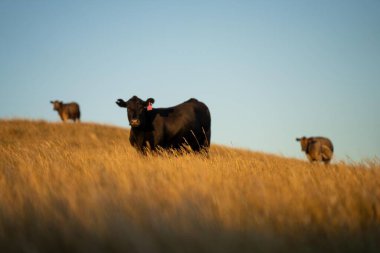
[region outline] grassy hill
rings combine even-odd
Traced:
[[[73,124],[51,123],[40,121],[0,120],[0,252],[248,252],[380,252],[380,166],[378,161],[361,164],[340,163],[329,166],[310,164],[305,161],[212,145],[209,158],[192,154],[180,156],[169,154],[141,156],[129,145],[127,129],[95,124]]]

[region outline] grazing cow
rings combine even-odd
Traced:
[[[74,122],[78,121],[79,123],[80,119],[80,111],[79,106],[77,103],[73,102],[65,104],[61,101],[56,101],[50,101],[53,106],[53,110],[59,111],[58,112],[58,113],[62,121],[65,122],[69,119],[73,120]]]
[[[180,149],[189,147],[194,151],[199,152],[203,150],[207,152],[210,145],[211,131],[211,119],[208,107],[203,103],[193,98],[181,104],[167,108],[159,108],[155,109],[151,107],[155,100],[151,97],[145,101],[135,96],[126,101],[119,99],[115,102],[118,106],[127,108],[128,119],[131,127],[129,141],[138,151],[144,154],[148,148],[153,151],[160,147],[164,149]]]
[[[322,161],[326,164],[328,164],[332,158],[334,149],[332,142],[327,138],[323,137],[304,137],[300,138],[296,138],[296,141],[299,141],[301,144],[301,149],[305,152],[307,157],[310,162],[314,162],[314,161],[318,162]]]

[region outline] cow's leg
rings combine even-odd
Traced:
[[[324,165],[329,165],[330,161],[330,159],[327,159],[325,160],[322,161],[326,164]]]
[[[146,145],[144,136],[141,134],[136,134],[133,129],[131,129],[130,138],[129,136],[130,143],[137,151],[143,154],[146,154]]]
[[[306,154],[307,158],[309,161],[309,162],[313,162],[314,160],[314,159],[310,154]]]
[[[66,122],[68,119],[68,115],[64,113],[61,114],[63,115],[60,115],[63,122]]]
[[[156,145],[154,135],[152,132],[148,132],[146,133],[145,134],[145,145],[147,149],[152,151],[156,151],[156,147],[158,146],[158,142]]]
[[[330,148],[324,145],[323,144],[321,148],[322,158],[326,165],[327,164],[329,163],[332,157],[333,153],[330,149]]]

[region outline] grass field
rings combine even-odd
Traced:
[[[214,252],[380,252],[380,165],[379,160],[351,164],[340,162],[327,166],[307,163],[306,161],[213,145],[208,158],[201,155],[188,154],[180,156],[168,154],[141,156],[129,145],[127,129],[87,123],[75,124],[49,123],[42,121],[0,120],[0,252]]]

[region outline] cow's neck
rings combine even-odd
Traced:
[[[132,127],[131,130],[132,131],[136,133],[143,132],[145,131],[145,127],[140,125],[141,126],[136,127]]]
[[[131,130],[136,133],[141,133],[149,131],[150,129],[147,124],[142,124],[144,125],[141,125],[137,127],[132,127]]]

